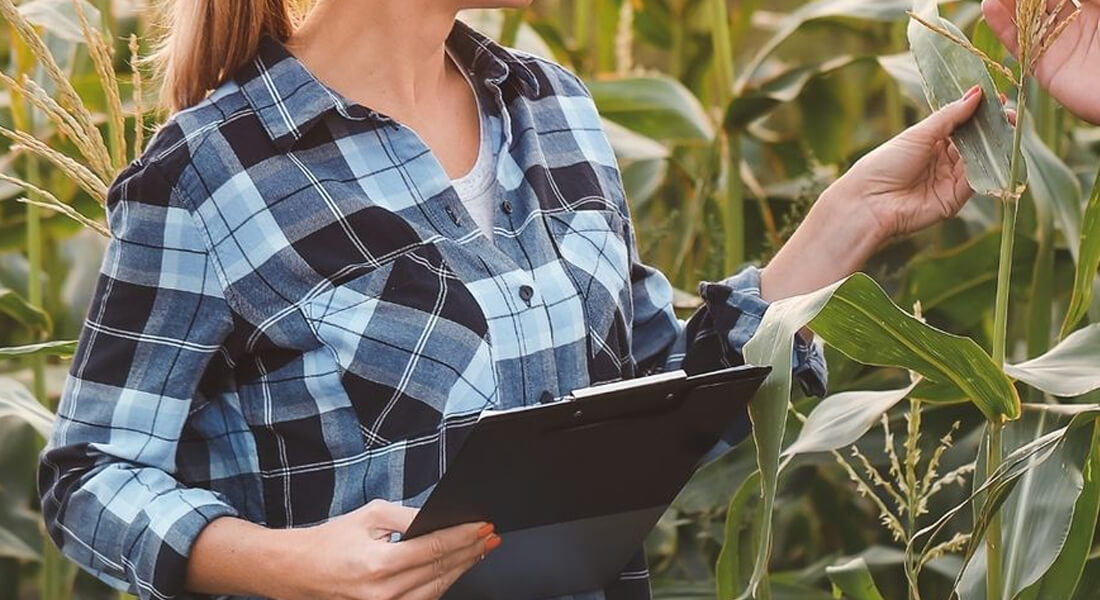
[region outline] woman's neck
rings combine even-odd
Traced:
[[[453,3],[446,0],[377,0],[373,1],[321,0],[314,7],[304,22],[288,41],[287,46],[320,80],[350,99],[398,119],[417,112],[418,107],[440,97],[448,79],[445,43],[457,13]]]

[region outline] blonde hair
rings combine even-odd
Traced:
[[[282,41],[287,41],[304,10],[303,0],[167,0],[162,4],[161,23],[164,32],[151,61],[160,81],[162,106],[173,112],[196,104],[254,56],[264,33]]]

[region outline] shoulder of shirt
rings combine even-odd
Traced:
[[[548,83],[552,86],[551,90],[540,90],[540,95],[579,96],[591,98],[591,95],[587,87],[577,75],[564,66],[547,58],[511,47],[506,47],[506,51],[512,55],[535,73],[541,87]]]
[[[118,186],[125,181],[155,172],[171,188],[176,188],[183,173],[190,166],[202,163],[196,158],[215,151],[207,142],[230,122],[239,123],[243,120],[243,127],[256,128],[256,135],[265,135],[258,119],[236,82],[231,80],[222,84],[201,101],[194,105],[171,114],[164,122],[157,126],[139,157],[128,165],[116,178],[111,187]]]

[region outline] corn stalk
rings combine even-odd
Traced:
[[[725,272],[731,273],[743,263],[745,242],[743,215],[744,211],[744,190],[740,174],[741,154],[739,135],[723,130],[717,143],[722,144],[724,182],[720,205],[724,234],[724,252],[723,267]],[[710,13],[712,43],[714,48],[715,94],[718,104],[724,111],[733,99],[735,78],[730,20],[725,0],[707,0]]]

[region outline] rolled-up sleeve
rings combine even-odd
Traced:
[[[655,268],[640,263],[632,249],[632,291],[634,312],[632,349],[641,374],[680,369],[692,374],[706,372],[744,364],[743,347],[754,335],[768,307],[768,303],[760,296],[760,271],[754,267],[748,267],[738,273],[719,282],[704,282],[698,286],[702,304],[687,321],[678,319],[673,309],[673,289],[665,275]],[[826,390],[827,370],[821,346],[796,336],[793,352],[793,374],[807,395],[823,396]],[[752,432],[747,412],[743,413],[723,437],[720,446],[710,453],[710,459],[739,443]]]
[[[201,401],[200,381],[232,327],[232,318],[213,265],[186,204],[177,202],[170,185],[155,164],[133,163],[111,186],[108,201],[109,222],[113,235],[106,252],[92,302],[63,391],[53,434],[40,458],[39,487],[47,531],[65,555],[102,580],[146,599],[174,598],[183,592],[187,559],[194,541],[208,522],[237,512],[213,491],[185,486],[175,478],[178,442],[189,414]]]

